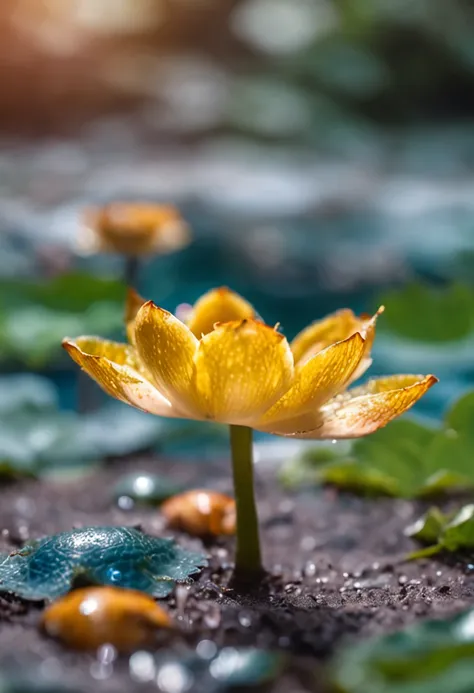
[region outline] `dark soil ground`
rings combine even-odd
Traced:
[[[271,574],[262,588],[251,595],[227,590],[232,568],[233,539],[218,540],[206,546],[210,554],[210,565],[191,586],[182,586],[163,602],[178,622],[178,632],[164,636],[163,646],[179,651],[195,647],[202,639],[211,639],[219,646],[239,644],[279,649],[289,656],[286,670],[268,690],[279,692],[326,691],[322,664],[342,642],[359,642],[362,638],[395,630],[418,619],[448,615],[474,604],[474,566],[472,576],[468,564],[435,560],[403,563],[400,558],[415,545],[403,535],[403,528],[421,513],[423,505],[393,499],[365,500],[329,489],[289,495],[278,486],[272,474],[258,468],[257,487],[265,563]],[[230,492],[230,469],[224,460],[221,466],[179,463],[145,456],[111,463],[103,470],[76,482],[25,481],[4,486],[0,492],[1,549],[15,549],[27,539],[80,526],[111,524],[137,526],[152,534],[170,534],[158,510],[143,507],[124,512],[115,506],[111,492],[118,477],[126,472],[147,470],[167,474],[197,487],[208,486]],[[57,672],[59,679],[73,683],[80,691],[123,692],[157,690],[156,685],[135,683],[129,678],[127,657],[119,658],[112,667],[100,668],[94,655],[77,655],[42,635],[36,627],[43,606],[22,602],[6,596],[0,599],[0,663],[25,669],[24,661],[42,662],[43,671]],[[194,548],[203,546],[199,540],[174,533],[181,544]]]

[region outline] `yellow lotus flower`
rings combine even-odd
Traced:
[[[72,358],[109,394],[140,409],[160,416],[214,421],[226,424],[244,426],[277,435],[299,438],[354,438],[370,434],[410,408],[436,381],[435,376],[401,375],[375,379],[355,389],[346,388],[370,366],[370,349],[374,339],[377,314],[358,318],[349,310],[340,311],[306,328],[291,343],[276,329],[258,320],[254,309],[245,299],[224,287],[205,294],[195,305],[185,324],[168,312],[130,292],[126,320],[130,344],[121,344],[91,337],[64,340],[64,346]]]
[[[136,256],[152,254],[163,254],[177,250],[187,245],[190,240],[189,228],[176,208],[172,206],[147,203],[134,203],[116,202],[100,207],[89,208],[85,212],[79,242],[80,248],[85,254],[107,252]]]
[[[261,572],[261,556],[257,515],[253,488],[252,429],[294,438],[352,438],[370,434],[410,408],[436,381],[435,376],[401,375],[371,380],[365,385],[348,391],[347,387],[371,365],[370,351],[375,335],[375,323],[378,315],[356,317],[350,310],[343,310],[309,326],[290,343],[276,328],[264,324],[247,301],[227,288],[221,288],[205,294],[187,315],[186,324],[151,302],[145,302],[133,289],[129,292],[125,317],[129,344],[122,344],[91,337],[64,340],[63,344],[70,355],[108,394],[135,407],[160,416],[213,421],[230,425],[236,513],[236,573],[247,578]]]

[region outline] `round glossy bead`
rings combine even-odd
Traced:
[[[216,535],[234,535],[236,528],[236,520],[235,501],[227,495],[211,490],[191,490],[173,497],[162,504],[161,509],[168,521],[169,526],[179,529],[196,536]]]
[[[43,630],[49,635],[58,639],[72,649],[87,650],[96,649],[105,644],[111,644],[119,651],[128,651],[151,644],[158,629],[170,627],[172,623],[168,614],[148,595],[137,591],[111,587],[91,587],[74,590],[55,602],[45,610],[41,623]]]

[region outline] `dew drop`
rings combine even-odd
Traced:
[[[62,666],[59,660],[54,657],[48,657],[41,663],[39,667],[40,675],[46,678],[50,681],[55,681],[61,676],[62,672]]]
[[[211,660],[215,656],[217,652],[217,646],[213,641],[206,639],[200,641],[196,647],[196,652],[198,656],[202,659],[207,660]]]
[[[117,500],[117,504],[119,508],[125,511],[129,511],[133,509],[135,505],[134,501],[131,497],[127,496],[123,495],[125,496],[120,496]]]
[[[306,536],[302,538],[300,542],[300,546],[301,550],[306,551],[311,551],[315,549],[317,544],[316,540],[314,537],[310,536]]]
[[[238,616],[238,620],[241,626],[245,628],[249,628],[250,627],[252,623],[252,619],[250,613],[245,611],[241,611]]]
[[[138,651],[131,656],[129,662],[129,668],[131,677],[135,680],[141,682],[148,682],[154,680],[156,673],[156,669],[154,657],[150,653],[143,651]]]
[[[176,593],[176,601],[177,611],[179,616],[183,616],[185,608],[189,595],[190,591],[190,587],[182,584],[181,584],[176,587],[175,595]]]
[[[119,583],[121,579],[122,576],[121,571],[115,568],[109,568],[107,571],[107,579],[111,581],[109,582],[115,583]]]
[[[208,628],[215,629],[219,627],[221,620],[221,614],[219,609],[216,605],[215,607],[211,609],[204,615],[203,620],[205,624]]]
[[[111,675],[114,667],[110,664],[104,664],[98,661],[96,661],[91,664],[90,668],[90,672],[92,677],[97,680],[104,680],[109,679]]]
[[[113,663],[117,656],[117,650],[113,645],[109,644],[105,644],[99,648],[97,652],[97,658],[101,663],[105,665]]]
[[[193,684],[193,677],[190,671],[177,662],[170,662],[163,665],[159,670],[157,676],[157,686],[165,693],[183,693],[191,688]]]

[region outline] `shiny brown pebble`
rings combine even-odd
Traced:
[[[235,502],[231,497],[218,492],[206,490],[191,490],[170,498],[161,505],[161,511],[167,519],[169,526],[179,529],[196,536],[216,535],[234,535],[236,530],[236,519]]]
[[[112,587],[93,587],[74,590],[55,602],[45,610],[41,623],[42,629],[50,636],[58,639],[71,649],[88,650],[96,649],[104,644],[111,644],[119,651],[126,652],[152,643],[157,630],[171,626],[172,622],[167,613],[156,603],[152,597],[141,592]]]

